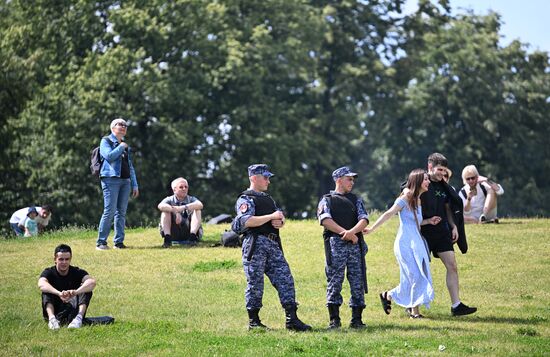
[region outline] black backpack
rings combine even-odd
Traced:
[[[241,247],[242,245],[242,236],[236,233],[232,230],[227,231],[227,230],[221,234],[221,245],[225,247]]]
[[[100,153],[100,147],[98,146],[91,150],[91,154],[90,167],[91,173],[93,176],[97,176],[99,177],[102,165],[104,160]],[[110,140],[108,136],[102,137],[112,144],[111,140]]]

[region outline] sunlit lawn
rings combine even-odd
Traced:
[[[370,291],[364,316],[368,328],[363,331],[352,331],[347,328],[351,313],[348,308],[341,309],[346,328],[336,332],[326,332],[328,319],[325,304],[324,260],[320,226],[314,221],[289,221],[282,232],[284,249],[296,282],[300,318],[314,326],[314,333],[295,333],[284,330],[284,313],[278,302],[276,291],[267,281],[261,318],[273,330],[252,333],[247,331],[247,319],[243,296],[245,281],[241,266],[239,249],[212,247],[227,226],[206,226],[206,241],[193,248],[179,246],[168,250],[159,249],[161,242],[156,228],[127,231],[127,250],[95,251],[95,232],[88,230],[66,230],[27,240],[0,240],[0,355],[12,356],[23,355],[247,355],[254,356],[301,355],[322,356],[393,355],[550,355],[550,219],[503,219],[501,225],[467,226],[471,250],[465,255],[457,254],[463,302],[479,307],[478,314],[457,318],[451,317],[443,265],[437,259],[431,263],[437,297],[423,320],[410,320],[397,305],[390,316],[384,315],[377,294],[398,284],[399,272],[393,253],[393,242],[398,222],[396,218],[368,238],[369,251],[367,258]],[[88,270],[98,281],[88,316],[113,315],[117,321],[112,325],[87,327],[77,330],[49,331],[41,317],[40,296],[36,283],[42,268],[53,264],[53,250],[59,243],[68,243],[74,250],[73,264]],[[349,299],[349,289],[345,285],[344,299]]]

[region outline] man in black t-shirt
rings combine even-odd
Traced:
[[[451,207],[461,206],[461,201],[456,192],[443,180],[443,176],[446,172],[448,163],[446,158],[442,154],[434,153],[428,157],[428,170],[430,181],[428,191],[421,195],[422,214],[424,219],[428,219],[434,216],[438,216],[442,218],[438,224],[421,226],[422,235],[426,238],[430,251],[443,262],[447,271],[446,282],[451,299],[451,312],[452,316],[467,315],[476,312],[477,308],[468,306],[462,303],[459,296],[459,286],[457,264],[453,244],[457,242],[462,252],[466,253],[467,247],[461,211],[454,213]]]
[[[84,270],[70,265],[72,254],[71,248],[67,245],[61,244],[54,249],[54,266],[47,268],[42,272],[38,281],[38,286],[42,293],[42,307],[44,319],[48,320],[48,327],[53,330],[59,329],[61,324],[69,323],[68,328],[80,328],[84,318],[92,296],[92,292],[96,284],[96,280],[92,277]]]

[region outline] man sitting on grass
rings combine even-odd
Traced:
[[[172,245],[172,241],[177,241],[192,244],[196,244],[202,237],[202,229],[201,225],[202,221],[201,214],[203,208],[203,204],[196,197],[188,195],[189,186],[188,182],[185,178],[179,177],[172,181],[171,185],[174,195],[166,197],[158,204],[158,208],[161,212],[160,227],[160,233],[164,240],[162,248],[168,248]]]
[[[54,266],[47,268],[42,272],[38,281],[38,286],[42,293],[42,307],[44,319],[48,321],[48,327],[52,330],[56,330],[60,328],[60,324],[64,324],[69,323],[67,328],[80,328],[84,318],[92,296],[92,292],[96,285],[96,280],[92,277],[84,270],[70,265],[72,254],[71,248],[67,245],[61,244],[54,249]]]
[[[503,195],[504,191],[501,185],[483,176],[479,175],[478,171],[475,165],[469,165],[463,168],[462,177],[465,186],[458,192],[464,204],[464,219],[465,223],[499,223],[497,212],[497,196]]]

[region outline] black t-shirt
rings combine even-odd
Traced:
[[[121,167],[121,171],[120,178],[125,179],[131,178],[130,177],[130,170],[128,156],[128,149],[126,148],[123,153],[122,156]]]
[[[69,266],[69,273],[65,276],[61,276],[54,265],[51,267],[46,269],[41,273],[40,278],[46,278],[51,285],[56,289],[60,291],[77,289],[81,286],[83,277],[89,274],[86,271],[77,267]]]
[[[429,224],[421,226],[421,231],[424,236],[436,238],[439,237],[447,237],[451,235],[449,227],[446,209],[446,204],[448,204],[450,199],[444,185],[441,181],[432,181],[430,178],[430,183],[427,191],[421,195],[422,213],[423,219],[425,219],[437,216],[441,217],[440,223],[434,226],[434,225]]]

